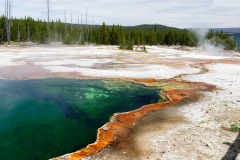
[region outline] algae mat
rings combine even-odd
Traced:
[[[130,111],[139,108],[144,105],[154,103],[163,102],[159,95],[161,87],[149,87],[131,82],[123,81],[111,81],[95,79],[93,80],[79,80],[55,78],[49,79],[27,80],[0,80],[0,155],[1,159],[16,160],[27,160],[25,159],[37,160],[48,159],[60,155],[75,151],[95,141],[98,128],[105,124],[114,113]]]

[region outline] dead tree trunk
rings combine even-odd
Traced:
[[[20,28],[20,24],[18,24],[18,42],[19,44],[21,39]]]
[[[47,0],[47,4],[48,16],[48,33],[49,31],[48,36],[48,40],[50,43],[50,13],[49,0]]]
[[[71,19],[70,30],[71,35],[72,33],[72,8],[71,10]]]
[[[5,12],[6,24],[7,36],[7,40],[9,46],[11,42],[11,2],[12,4],[11,0],[6,0],[5,3]]]
[[[66,10],[64,10],[64,14],[65,22],[65,40],[67,36],[67,21],[66,14]]]
[[[86,44],[88,44],[88,12],[86,8]]]
[[[57,36],[58,37],[56,29],[57,19],[54,24],[54,41],[56,44],[57,40]]]
[[[30,45],[30,27],[28,22],[28,45]]]
[[[82,37],[85,37],[84,36],[84,34],[82,32],[83,21],[82,12],[81,15],[81,21],[79,35],[79,40],[80,44],[83,44]],[[83,36],[82,36],[82,35],[83,35]]]
[[[50,18],[49,15],[49,0],[47,0],[47,4],[48,16],[48,25],[49,23]]]
[[[79,21],[79,16],[78,18],[78,44],[81,44],[81,29]]]

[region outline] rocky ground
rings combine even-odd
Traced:
[[[232,143],[237,138],[238,132],[229,131],[230,126],[234,124],[239,125],[240,121],[240,58],[238,53],[227,51],[212,54],[201,49],[195,48],[171,47],[157,46],[147,47],[148,52],[124,51],[118,50],[116,46],[61,47],[38,47],[0,47],[0,77],[4,79],[7,78],[33,78],[52,77],[57,76],[71,78],[141,78],[167,79],[171,78],[189,81],[199,82],[203,82],[216,85],[218,89],[212,92],[207,92],[196,94],[191,98],[169,108],[154,112],[141,118],[137,125],[133,128],[127,140],[117,145],[113,145],[103,150],[98,154],[85,159],[155,159],[167,160],[170,159],[205,159],[213,160],[221,159],[226,153],[229,148],[226,142]]]

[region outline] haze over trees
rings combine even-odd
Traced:
[[[229,36],[226,32],[222,31],[218,32],[219,31],[214,32],[213,30],[210,30],[206,36],[206,38],[210,40],[211,44],[215,45],[216,46],[224,46],[225,49],[234,49],[239,47],[237,45],[236,47],[235,37],[234,39],[234,34],[232,34],[229,38]]]

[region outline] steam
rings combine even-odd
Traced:
[[[211,40],[208,40],[206,37],[209,31],[209,29],[198,29],[196,30],[195,31],[195,32],[197,36],[199,41],[198,43],[198,47],[202,49],[208,53],[206,54],[213,55],[219,55],[223,54],[224,48],[226,48],[222,45],[220,45],[216,46],[216,45],[211,43]]]

